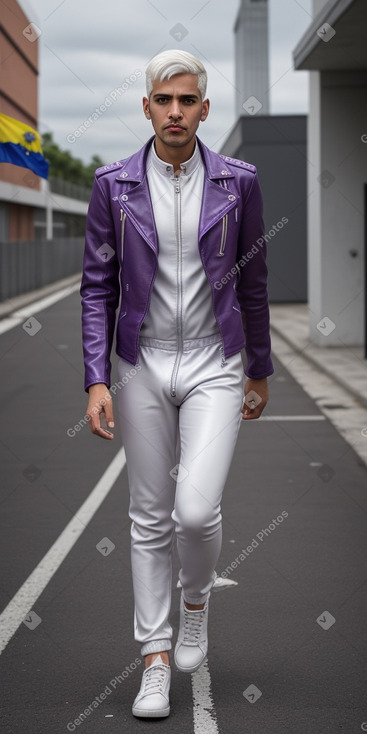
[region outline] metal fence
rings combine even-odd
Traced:
[[[49,176],[48,180],[49,182],[51,192],[65,196],[70,198],[84,201],[89,202],[91,195],[91,188],[78,184],[70,182],[60,178],[52,176]]]
[[[37,289],[50,284],[58,280],[77,273],[82,270],[82,262],[84,247],[84,237],[76,238],[62,238],[51,241],[9,242],[0,242],[0,302],[21,294]]]

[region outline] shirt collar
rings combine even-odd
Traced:
[[[164,161],[160,158],[158,156],[155,149],[155,144],[153,140],[149,153],[150,164],[154,167],[154,169],[162,175],[170,178],[174,177],[174,166]],[[201,162],[201,156],[197,140],[196,142],[194,151],[190,159],[180,164],[181,171],[180,176],[189,176],[194,172]]]

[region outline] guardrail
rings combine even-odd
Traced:
[[[47,241],[13,242],[0,242],[0,302],[42,287],[63,278],[74,274],[82,270],[82,263],[84,247],[84,237],[76,238],[63,238]]]

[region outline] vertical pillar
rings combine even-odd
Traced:
[[[53,214],[51,196],[49,180],[45,180],[45,185],[46,207],[46,240],[48,241],[53,239]]]
[[[309,71],[309,112],[307,124],[307,194],[308,198],[307,215],[308,242],[307,249],[308,277],[308,296],[310,335],[313,340],[317,337],[316,325],[322,316],[322,252],[321,229],[321,206],[322,188],[318,179],[321,172],[321,104],[320,73],[316,71]]]
[[[235,38],[235,58],[236,116],[258,114],[269,114],[269,70],[268,47],[268,0],[241,0],[241,4],[234,28]],[[248,108],[242,106],[252,96],[262,104],[261,109],[256,102],[249,103]]]

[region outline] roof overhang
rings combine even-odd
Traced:
[[[311,24],[292,53],[296,70],[315,70],[326,71],[355,69],[359,71],[367,69],[367,43],[366,39],[367,17],[367,0],[329,0]],[[335,31],[334,35],[327,40],[332,31],[328,31],[326,23]]]

